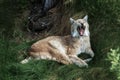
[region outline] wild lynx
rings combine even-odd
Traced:
[[[29,60],[34,59],[38,60],[43,59],[53,60],[64,64],[72,64],[74,63],[80,67],[86,66],[87,68],[88,64],[86,62],[90,61],[94,57],[94,53],[91,48],[90,41],[89,25],[87,21],[88,17],[87,15],[82,19],[75,20],[71,18],[70,19],[72,25],[71,28],[71,35],[65,36],[51,36],[44,39],[38,41],[32,45],[30,50],[29,53],[29,57],[25,59],[22,61],[20,62],[23,64],[28,62]],[[79,53],[80,54],[82,53],[86,53],[90,55],[92,57],[84,60],[83,60],[78,57]]]

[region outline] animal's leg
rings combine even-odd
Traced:
[[[53,54],[49,56],[45,55],[41,55],[40,58],[40,59],[44,59],[56,61],[67,65],[72,63],[68,56],[66,54],[56,53],[51,53]],[[36,59],[37,59],[37,58],[36,57]],[[39,58],[38,57],[38,59],[39,59]]]
[[[92,49],[91,48],[87,48],[85,52],[87,53],[85,54],[89,54],[92,58],[94,57],[94,53]]]
[[[55,59],[55,61],[62,63],[67,65],[72,63],[68,56],[65,54],[58,53],[54,53],[53,60]]]
[[[72,62],[68,56],[69,55],[63,54],[61,56],[60,62],[67,65],[70,64],[72,64]]]
[[[25,59],[20,62],[22,64],[28,63],[28,62],[33,58],[29,57]]]
[[[54,41],[52,40],[53,41],[49,41],[49,45],[53,48],[49,48],[51,49],[50,54],[52,55],[54,55],[52,56],[56,58],[58,62],[60,62],[64,64],[71,64],[72,63],[70,59],[69,60],[69,56],[66,54],[66,49],[65,48],[59,41],[55,40]]]
[[[83,60],[88,63],[89,62],[93,59],[92,58],[88,58],[88,59]]]
[[[64,64],[70,64],[71,62],[69,61],[71,61],[67,55],[65,54],[58,53],[56,50],[55,52],[53,51],[49,52],[51,53],[47,52],[38,52],[35,54],[34,55],[31,53],[35,60],[38,60],[43,59],[56,61]]]
[[[83,61],[87,62],[91,61],[94,56],[94,52],[93,51],[90,47],[86,49],[85,53],[91,56],[91,58],[86,59]]]
[[[88,67],[88,64],[86,62],[75,55],[69,55],[69,57],[73,63],[74,63],[80,67]]]

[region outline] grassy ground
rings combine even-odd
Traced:
[[[72,10],[73,17],[78,18],[79,15],[81,17],[80,18],[85,15],[82,14],[88,14],[89,16],[89,22],[90,26],[91,38],[92,47],[95,53],[95,58],[89,64],[89,68],[80,68],[74,65],[65,65],[52,61],[47,61],[43,60],[39,61],[33,61],[27,64],[23,65],[22,66],[19,62],[25,57],[23,56],[26,55],[26,51],[35,40],[36,39],[30,39],[27,37],[26,39],[26,33],[22,32],[19,27],[19,26],[23,26],[25,25],[25,21],[20,21],[22,22],[17,21],[20,25],[17,24],[16,21],[19,17],[19,16],[26,6],[25,2],[10,0],[0,0],[0,30],[1,28],[0,37],[0,80],[116,80],[115,74],[109,71],[110,64],[106,59],[107,54],[111,48],[115,48],[120,47],[120,19],[120,7],[119,2],[116,1],[118,0],[107,1],[109,0],[104,1],[98,0],[87,0],[81,1],[83,0],[77,0],[72,3],[72,7],[73,11]],[[21,55],[21,53],[24,54],[24,55]]]

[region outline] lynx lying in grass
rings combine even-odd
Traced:
[[[72,64],[74,63],[80,67],[84,67],[85,65],[87,68],[88,64],[86,62],[90,61],[94,56],[94,53],[91,48],[90,41],[89,25],[87,21],[88,17],[87,15],[82,19],[75,20],[71,18],[70,19],[72,25],[71,28],[71,35],[65,36],[51,36],[44,39],[38,41],[32,45],[30,50],[29,53],[30,56],[22,61],[20,62],[23,64],[28,62],[32,59],[40,60],[41,59],[53,60],[64,64]],[[83,60],[78,57],[79,53],[80,55],[81,53],[85,53],[89,54],[92,58],[90,58]]]

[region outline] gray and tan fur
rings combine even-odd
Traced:
[[[88,18],[87,14],[83,19],[73,20],[75,19],[70,18],[71,24],[72,24],[71,29],[71,35],[65,36],[51,36],[44,39],[38,41],[32,45],[30,50],[29,53],[30,56],[27,58],[21,61],[22,64],[29,62],[32,59],[38,60],[43,59],[52,60],[65,64],[73,64],[73,63],[79,66],[80,67],[88,66],[87,62],[89,62],[94,57],[94,53],[92,49],[91,50],[90,39],[89,25],[87,20]],[[86,53],[90,55],[92,57],[90,58],[83,60],[78,57],[79,53],[80,54],[82,53]]]

